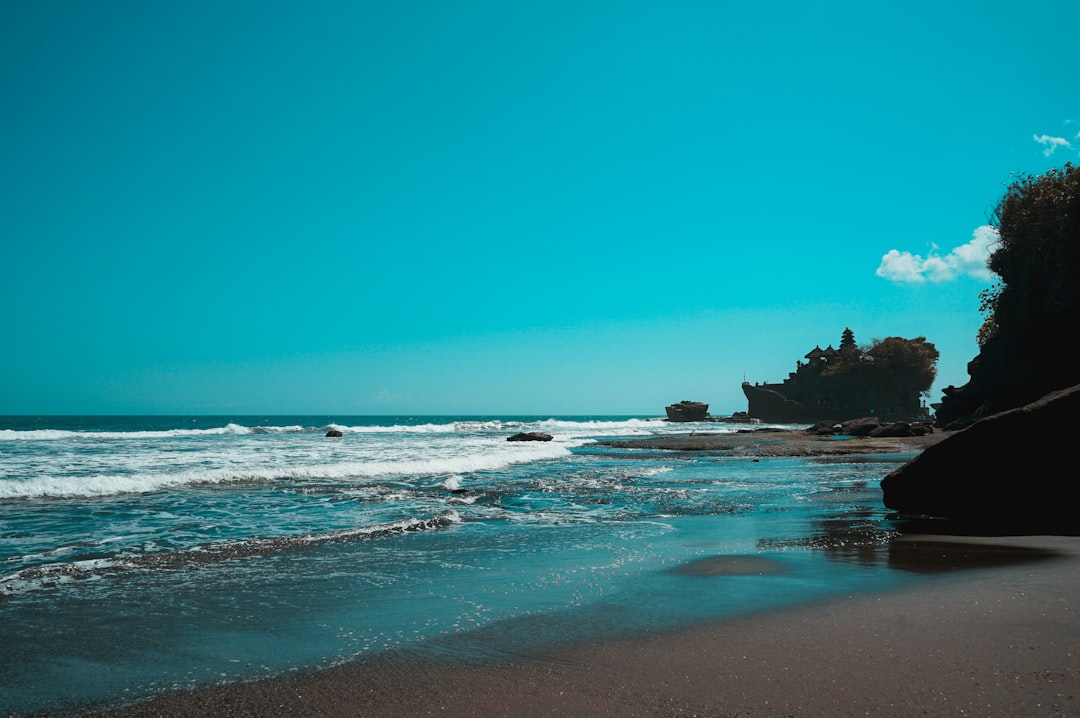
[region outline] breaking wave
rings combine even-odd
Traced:
[[[115,494],[151,492],[180,486],[237,483],[260,483],[280,481],[345,480],[368,480],[380,477],[407,476],[435,476],[497,470],[513,465],[568,456],[571,450],[565,445],[551,442],[467,454],[429,459],[347,461],[322,464],[241,467],[154,473],[129,473],[86,475],[43,475],[24,478],[0,478],[0,499],[40,497],[97,497]]]
[[[252,539],[214,543],[183,550],[167,551],[142,555],[98,558],[32,567],[7,576],[0,577],[0,596],[9,596],[31,590],[98,578],[104,575],[139,569],[176,571],[191,569],[217,562],[246,559],[324,544],[372,539],[390,535],[445,528],[462,522],[461,515],[449,508],[438,515],[424,519],[410,518],[371,526],[319,534]]]

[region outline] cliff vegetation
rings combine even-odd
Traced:
[[[979,354],[968,364],[969,382],[962,387],[948,387],[937,413],[939,425],[962,424],[978,418],[1024,405],[1052,391],[1080,383],[1080,193],[1080,168],[1069,164],[1039,176],[1023,176],[1010,185],[994,211],[992,222],[999,234],[999,243],[989,258],[988,267],[1001,278],[997,285],[982,294],[982,309],[987,317],[978,334]]]

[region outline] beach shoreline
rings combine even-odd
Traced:
[[[947,523],[939,534],[912,533],[893,538],[888,547],[888,564],[917,578],[887,592],[855,592],[809,603],[596,643],[568,645],[525,656],[499,650],[490,661],[456,656],[440,660],[408,650],[396,650],[372,659],[246,683],[235,683],[164,694],[148,701],[88,715],[113,718],[140,716],[427,716],[905,716],[1066,716],[1080,713],[1080,537],[948,535]],[[881,453],[915,453],[947,436],[839,440],[792,432],[766,431],[729,434],[702,433],[601,442],[613,447],[652,450],[726,452],[752,457],[823,456]],[[722,580],[723,571],[704,572],[702,580]]]
[[[689,628],[588,645],[567,646],[538,655],[493,662],[439,662],[402,652],[319,671],[164,695],[151,701],[92,715],[104,717],[216,715],[221,716],[558,716],[912,716],[1063,716],[1080,714],[1080,610],[1080,538],[1052,536],[974,537],[911,535],[896,540],[907,570],[926,572],[926,579],[888,593],[854,593],[816,603],[708,623]]]

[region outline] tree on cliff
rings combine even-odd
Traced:
[[[1080,169],[1068,163],[1064,168],[1052,170],[1045,175],[1036,177],[1025,176],[1013,183],[997,206],[994,218],[999,237],[998,248],[989,256],[988,267],[1001,277],[1002,284],[985,294],[984,306],[988,314],[984,335],[989,339],[1004,325],[1006,331],[1013,331],[1033,320],[1051,323],[1051,329],[1063,329],[1061,322],[1067,315],[1080,316]]]
[[[1040,176],[1022,176],[1009,187],[995,210],[993,221],[999,235],[999,243],[987,265],[1002,278],[998,286],[981,294],[986,320],[979,332],[980,353],[969,365],[970,382],[959,389],[949,387],[938,415],[942,424],[977,412],[994,413],[1028,403],[1053,390],[1080,383],[1080,168],[1069,164]]]
[[[888,337],[882,340],[876,340],[864,354],[871,373],[878,385],[900,397],[917,397],[928,393],[936,377],[939,352],[933,343],[926,341],[925,337],[906,339],[899,337]]]
[[[860,349],[854,342],[854,336],[846,329],[841,342],[840,359],[829,363],[822,371],[822,378],[835,386],[845,386],[848,394],[864,397],[874,397],[874,403],[883,409],[888,408],[897,413],[917,415],[920,409],[919,396],[927,395],[936,377],[939,353],[934,344],[921,337],[910,339],[895,336],[874,340],[870,345]]]

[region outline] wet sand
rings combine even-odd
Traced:
[[[815,604],[600,644],[571,646],[536,656],[506,657],[487,663],[439,663],[403,651],[380,659],[253,683],[211,687],[113,711],[110,716],[719,716],[988,716],[1080,716],[1080,538],[1051,536],[976,537],[911,534],[895,540],[889,549],[890,566],[923,575],[909,588],[887,593],[862,593]],[[853,453],[840,449],[918,451],[912,440],[883,440],[889,445],[763,433],[757,450],[770,457],[794,452]],[[681,569],[720,582],[726,574],[773,571],[766,559],[719,557],[692,562]],[[708,448],[670,447],[676,450],[735,451],[725,440],[707,438]]]
[[[927,580],[909,589],[883,594],[858,594],[818,604],[703,625],[691,629],[600,644],[571,647],[542,655],[488,664],[437,664],[406,654],[263,682],[213,687],[115,711],[112,716],[806,716],[1080,716],[1080,540],[1071,537],[975,538],[912,537],[899,540],[897,550],[909,570],[926,570]],[[723,575],[717,565],[703,565],[702,571]]]
[[[946,438],[950,433],[939,431],[919,437],[843,438],[810,435],[802,431],[778,431],[762,429],[735,433],[696,432],[683,434],[603,441],[599,444],[623,449],[706,452],[744,456],[774,457],[779,456],[822,456],[837,455],[917,452]]]

